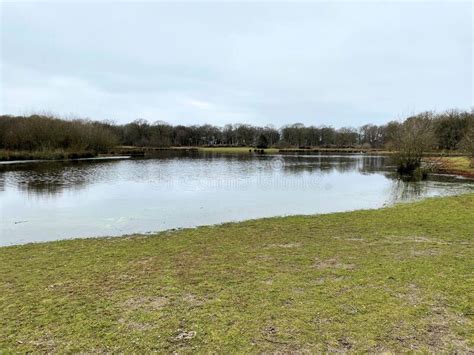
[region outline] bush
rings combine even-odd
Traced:
[[[268,148],[268,140],[266,136],[262,133],[263,134],[260,134],[258,138],[256,147],[260,149],[264,149]]]
[[[394,136],[394,146],[397,152],[393,155],[397,166],[397,171],[402,174],[407,174],[414,173],[421,165],[421,160],[424,152],[432,148],[435,141],[432,126],[432,114],[428,112],[408,118],[400,127]]]

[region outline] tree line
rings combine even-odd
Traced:
[[[275,147],[281,148],[290,147],[296,148],[317,147],[354,147],[399,150],[412,144],[423,142],[423,149],[455,150],[472,145],[472,133],[474,125],[474,111],[449,110],[441,113],[425,112],[411,116],[402,121],[392,121],[383,125],[366,124],[358,128],[346,127],[336,129],[330,126],[306,126],[300,123],[291,124],[278,129],[272,126],[259,127],[246,124],[230,124],[220,127],[207,124],[190,126],[178,125],[171,125],[162,121],[151,123],[142,119],[121,125],[106,121],[101,122],[84,119],[63,119],[49,115],[12,116],[8,115],[0,116],[0,149],[33,151],[58,149],[74,151],[90,151],[98,153],[104,152],[117,145],[145,147],[194,146],[251,146],[260,148]],[[423,130],[422,137],[418,135]]]

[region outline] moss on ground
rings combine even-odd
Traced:
[[[382,209],[324,215],[263,219],[224,225],[159,233],[155,235],[100,239],[82,239],[0,248],[0,352],[150,352],[285,352],[308,351],[451,351],[468,352],[474,350],[474,193],[455,197],[438,198]]]

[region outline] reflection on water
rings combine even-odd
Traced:
[[[285,181],[288,175],[301,175],[305,172],[320,175],[329,174],[334,171],[342,173],[352,171],[357,171],[361,173],[372,173],[376,171],[382,171],[385,167],[385,159],[381,157],[362,156],[292,155],[285,156],[267,155],[258,156],[246,155],[218,155],[211,153],[192,153],[187,152],[175,153],[164,152],[159,159],[94,161],[42,162],[14,165],[0,165],[0,189],[4,190],[5,181],[11,186],[23,191],[40,196],[53,196],[65,190],[85,188],[88,184],[95,184],[107,182],[132,180],[136,182],[163,183],[180,186],[184,188],[188,187],[190,179],[198,180],[205,184],[211,185],[218,183],[224,186],[235,187],[240,185],[234,183],[257,173],[266,179],[260,179],[259,184],[267,184],[270,177],[270,183],[283,177]],[[294,187],[301,186],[300,181],[295,184],[287,184]]]
[[[392,190],[391,201],[394,202],[400,200],[407,200],[415,198],[419,198],[421,196],[426,193],[427,185],[419,181],[414,182],[399,179],[395,180],[392,186]]]
[[[59,162],[43,162],[12,165],[0,165],[0,245],[84,236],[117,235],[225,222],[235,220],[282,215],[322,213],[367,208],[375,208],[396,202],[432,196],[459,193],[473,189],[471,181],[440,177],[422,182],[405,182],[398,179],[386,157],[355,155],[221,155],[213,153],[183,152],[164,152],[155,159]]]
[[[98,162],[92,161],[56,162],[40,162],[28,164],[20,164],[15,166],[7,165],[0,165],[0,175],[7,184],[20,190],[26,192],[40,196],[52,196],[66,189],[80,189],[84,187],[88,184],[101,181],[108,176],[113,175],[113,165],[119,162],[115,160]]]

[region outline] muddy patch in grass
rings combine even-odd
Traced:
[[[397,252],[392,255],[392,257],[397,260],[405,260],[417,258],[430,257],[437,257],[443,254],[443,250],[440,248],[433,248],[427,247],[425,248],[421,245],[408,248]]]
[[[416,327],[404,322],[400,322],[394,325],[387,335],[391,340],[400,345],[407,350],[437,352],[474,353],[474,348],[468,344],[466,340],[461,336],[456,334],[455,327],[464,328],[469,326],[469,320],[461,315],[451,312],[444,307],[437,306],[433,306],[431,314],[423,318],[420,325]]]
[[[431,350],[449,350],[452,346],[458,351],[465,353],[474,353],[474,348],[468,345],[467,341],[454,332],[454,327],[460,327],[464,329],[469,329],[470,320],[461,314],[458,314],[448,310],[444,305],[436,305],[432,307],[432,314],[426,318],[425,322],[424,333],[428,340],[427,343]]]
[[[137,296],[139,297],[134,297],[127,300],[122,304],[123,310],[122,317],[118,319],[118,323],[127,329],[131,331],[136,331],[141,332],[150,330],[156,327],[152,324],[139,321],[133,320],[133,315],[137,312],[143,311],[146,312],[150,312],[157,311],[164,308],[169,302],[168,298],[164,297],[154,296]]]
[[[340,275],[336,276],[330,275],[329,276],[325,276],[319,277],[311,281],[311,284],[315,286],[321,286],[328,282],[339,282],[343,281],[347,279],[347,276]]]
[[[278,332],[277,328],[274,326],[271,325],[266,327],[262,330],[263,335],[266,336],[273,336],[277,334]]]
[[[415,257],[432,256],[437,256],[441,254],[441,251],[437,249],[425,249],[421,250],[412,250],[411,252],[411,256]]]
[[[346,241],[350,241],[365,242],[365,239],[364,238],[356,237],[353,237],[349,238],[345,238]]]
[[[256,259],[263,261],[267,261],[274,260],[274,257],[267,255],[258,255],[257,254]]]
[[[156,258],[155,256],[150,256],[152,257],[146,257],[141,259],[129,261],[131,265],[140,266],[145,266],[150,264],[154,262]]]
[[[301,245],[303,244],[295,242],[297,243],[291,243],[275,244],[271,244],[266,247],[270,248],[287,248],[285,249],[294,248],[299,248],[303,246]]]
[[[391,235],[393,236],[388,236],[383,239],[378,241],[388,242],[394,244],[418,243],[423,244],[427,244],[448,245],[452,243],[430,237],[422,236],[399,236]]]
[[[130,330],[139,331],[145,331],[153,329],[155,327],[151,324],[138,322],[129,320],[125,318],[121,318],[117,321],[125,327]]]
[[[341,262],[336,258],[331,258],[322,260],[317,258],[314,264],[313,265],[314,268],[321,269],[337,269],[350,270],[354,270],[355,268],[355,264],[349,263],[345,263]]]
[[[411,305],[417,305],[421,303],[423,299],[422,294],[422,293],[419,288],[416,284],[409,284],[405,292],[401,293],[397,293],[396,296]]]
[[[199,297],[193,294],[189,293],[183,296],[182,299],[184,302],[192,307],[199,307],[205,304],[207,300]]]
[[[349,338],[345,337],[342,337],[338,339],[338,343],[340,347],[340,351],[341,349],[344,351],[350,351],[353,346],[352,342]]]
[[[146,296],[137,297],[131,298],[124,302],[123,306],[128,310],[139,310],[139,309],[151,311],[160,309],[167,305],[169,301],[166,297]]]
[[[281,345],[287,345],[287,342],[283,341],[278,338],[278,328],[272,325],[269,325],[267,326],[261,330],[261,335],[263,340],[270,343]]]
[[[51,334],[47,334],[35,340],[25,341],[27,340],[17,340],[16,343],[21,345],[24,344],[29,344],[35,347],[35,351],[37,351],[47,353],[55,352],[56,347],[59,345]]]
[[[174,341],[188,341],[194,338],[197,334],[197,332],[192,330],[190,330],[178,329],[177,334],[171,339]]]

